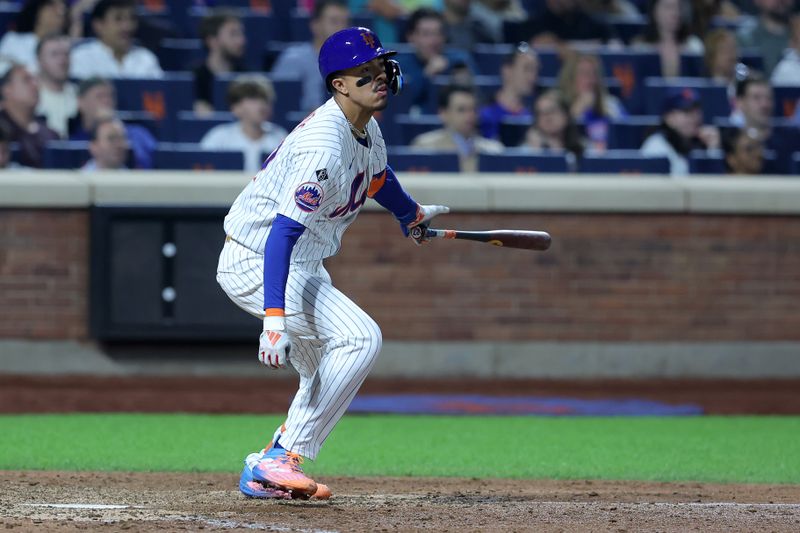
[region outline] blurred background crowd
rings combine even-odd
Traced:
[[[407,86],[378,117],[389,152],[389,162],[398,171],[499,172],[599,172],[688,176],[695,174],[800,174],[800,10],[793,0],[166,0],[32,0],[0,2],[0,168],[123,169],[258,170],[264,158],[299,121],[328,98],[317,68],[317,52],[328,35],[352,24],[374,28],[385,46],[398,51]]]

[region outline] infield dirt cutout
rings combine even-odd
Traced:
[[[335,496],[329,501],[264,501],[247,499],[237,491],[237,474],[114,473],[19,471],[0,471],[0,522],[6,530],[23,531],[129,530],[133,531],[218,530],[305,531],[400,531],[415,530],[460,531],[785,531],[800,531],[800,485],[764,485],[580,481],[404,478],[330,478],[320,479],[331,486]]]

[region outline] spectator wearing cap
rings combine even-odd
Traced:
[[[110,114],[116,115],[116,96],[113,84],[108,80],[97,77],[93,77],[81,82],[78,87],[78,114],[68,122],[69,140],[90,141],[97,124],[100,119]],[[134,156],[134,167],[142,169],[149,169],[153,167],[153,154],[157,145],[157,141],[147,128],[137,124],[125,124],[126,133]]]
[[[208,53],[204,62],[193,71],[195,94],[194,111],[198,114],[208,114],[214,111],[213,100],[213,91],[214,79],[220,75],[243,71],[241,61],[244,55],[246,43],[246,38],[242,23],[237,15],[228,11],[217,11],[203,18],[199,26],[200,37]]]
[[[334,33],[350,26],[350,14],[346,2],[342,0],[317,0],[310,18],[310,29],[313,41],[290,46],[281,53],[272,69],[271,74],[273,78],[296,79],[302,81],[302,89],[301,106],[303,111],[312,111],[322,104],[327,98],[324,83],[320,77],[318,59],[320,48],[327,38]]]
[[[729,128],[722,132],[721,141],[726,168],[729,174],[755,176],[762,172],[764,165],[764,145],[756,130],[745,128]]]
[[[54,34],[42,38],[37,46],[38,76],[40,91],[40,100],[37,109],[38,114],[46,117],[48,127],[54,130],[64,139],[68,136],[68,120],[77,114],[77,86],[68,80],[71,40],[69,36]]]
[[[138,26],[136,11],[136,2],[132,0],[100,0],[93,8],[90,19],[93,30],[98,37],[75,47],[71,56],[71,78],[85,79],[96,76],[108,78],[163,78],[163,72],[155,55],[147,49],[135,45],[133,40]]]
[[[524,43],[505,57],[500,70],[502,84],[495,96],[494,102],[481,108],[480,113],[480,127],[481,133],[485,138],[495,139],[499,138],[500,123],[507,117],[515,117],[532,119],[530,102],[529,101],[536,88],[539,72],[539,58],[535,51]]]
[[[0,127],[5,128],[11,141],[18,143],[20,151],[20,163],[24,166],[40,168],[43,164],[43,156],[45,145],[49,141],[58,139],[58,134],[47,126],[43,119],[37,118],[35,113],[39,100],[38,82],[25,66],[14,63],[5,63],[1,66],[5,69],[0,78],[0,94],[2,98],[2,110],[0,110]]]
[[[800,12],[793,15],[790,20],[790,46],[786,49],[782,58],[773,71],[771,77],[771,82],[775,85],[800,86]]]
[[[262,76],[242,76],[231,83],[228,89],[227,97],[230,108],[237,121],[216,126],[206,133],[200,142],[201,148],[209,150],[218,150],[241,151],[244,156],[244,170],[254,174],[260,169],[264,154],[270,154],[287,135],[287,130],[268,121],[272,116],[275,99],[275,91],[270,81]]]
[[[460,161],[460,168],[462,172],[477,172],[478,154],[483,153],[493,154],[500,153],[504,150],[504,146],[498,141],[481,137],[478,130],[477,98],[470,88],[455,86],[450,86],[439,92],[439,116],[444,126],[443,128],[424,133],[412,140],[412,146],[441,151],[458,152]]]
[[[4,57],[27,67],[30,71],[35,72],[37,66],[36,53],[38,42],[47,35],[65,33],[67,28],[67,10],[65,0],[27,0],[23,5],[16,19],[15,31],[7,31],[0,42],[0,56]]]
[[[651,157],[664,156],[668,158],[670,163],[670,174],[675,178],[689,175],[688,155],[693,150],[717,150],[720,145],[720,134],[716,127],[702,125],[703,118],[698,94],[691,88],[674,88],[668,90],[662,104],[661,124],[659,130],[648,137],[644,142],[640,150],[642,155]]]
[[[127,169],[126,163],[130,154],[127,134],[124,124],[111,113],[106,112],[96,122],[89,145],[89,151],[92,157],[82,168],[83,171],[115,170]]]

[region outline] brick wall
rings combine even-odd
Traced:
[[[0,209],[0,338],[59,339],[63,338],[82,339],[87,338],[88,270],[88,213],[84,210],[42,210]]]
[[[436,242],[419,249],[396,235],[399,230],[389,215],[363,212],[345,236],[342,253],[328,264],[337,286],[366,309],[380,324],[387,339],[623,341],[738,341],[800,340],[800,218],[679,215],[502,214],[447,215],[439,220],[442,226],[469,229],[513,228],[544,229],[553,235],[553,245],[547,253],[504,249],[463,241]]]
[[[449,215],[439,220],[444,225],[468,229],[513,228],[547,229],[553,236],[553,247],[547,252],[519,251],[460,241],[438,242],[419,248],[400,237],[398,227],[388,214],[364,212],[345,235],[342,252],[327,265],[337,286],[377,319],[387,339],[422,340],[710,341],[800,340],[800,217],[701,216],[697,215],[481,214]],[[0,210],[0,338],[87,338],[88,215],[85,211],[49,210]]]

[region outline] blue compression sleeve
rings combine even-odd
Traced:
[[[390,166],[386,166],[385,177],[380,178],[374,185],[374,190],[372,184],[370,188],[372,190],[370,196],[383,207],[393,213],[400,223],[404,227],[415,219],[417,215],[418,204],[402,187]]]
[[[274,221],[265,245],[264,254],[264,309],[285,309],[285,294],[288,276],[290,259],[294,245],[305,230],[303,225],[292,219],[279,214]]]

